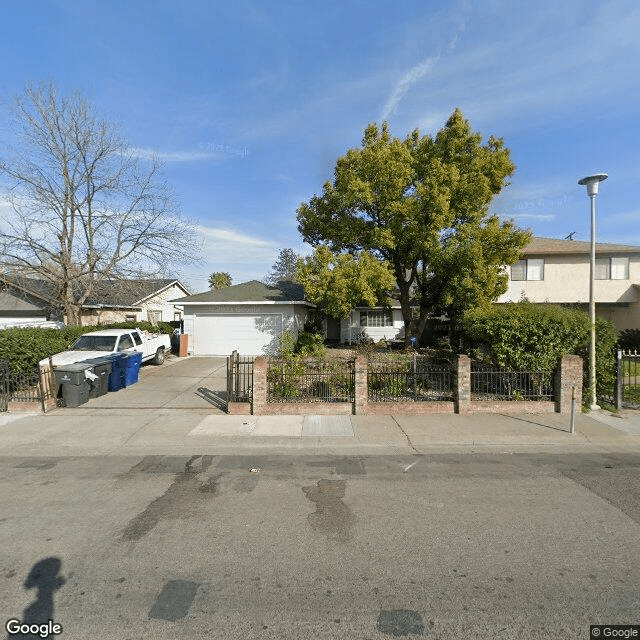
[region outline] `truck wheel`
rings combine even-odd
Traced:
[[[159,365],[163,364],[165,357],[165,351],[163,347],[161,347],[157,349],[155,356],[152,362],[153,362],[154,365]]]

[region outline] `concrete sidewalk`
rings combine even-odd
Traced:
[[[44,415],[5,415],[0,418],[0,456],[144,455],[207,454],[297,454],[366,455],[421,454],[451,451],[562,451],[573,450],[640,451],[640,413],[624,412],[621,417],[611,417],[605,412],[576,416],[576,434],[569,434],[569,417],[556,414],[530,414],[512,415],[490,414],[464,416],[453,414],[422,416],[227,416],[207,408],[112,408],[83,406],[76,409],[60,409]]]

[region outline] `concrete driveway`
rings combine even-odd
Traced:
[[[224,413],[226,405],[226,359],[222,357],[196,357],[182,358],[168,357],[163,365],[157,366],[148,364],[141,367],[138,383],[115,392],[110,392],[103,396],[91,399],[83,406],[87,408],[128,409],[207,409],[211,413]],[[62,410],[71,411],[78,411],[70,408]]]

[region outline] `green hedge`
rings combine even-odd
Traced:
[[[621,332],[619,338],[619,347],[626,350],[635,349],[635,350],[640,349],[640,329],[626,329]]]
[[[479,359],[490,360],[503,367],[515,370],[550,371],[554,369],[559,358],[566,354],[579,354],[585,361],[585,371],[588,371],[588,352],[590,336],[590,317],[581,310],[549,304],[537,304],[526,301],[496,305],[486,309],[474,309],[465,314],[462,321],[465,342],[471,355]],[[596,324],[596,371],[598,389],[604,392],[609,390],[615,377],[615,350],[616,338],[612,322],[597,317]],[[588,389],[588,375],[584,376],[585,400]]]
[[[616,354],[615,350],[618,340],[612,322],[596,317],[596,388],[598,396],[605,395],[613,396],[615,392],[616,372]],[[585,404],[590,404],[589,357],[590,334],[586,343],[576,353],[583,358],[584,370],[584,381],[583,400]]]
[[[0,330],[0,359],[7,359],[12,372],[24,372],[32,370],[40,360],[65,350],[82,334],[103,329],[125,328],[129,329],[138,328],[152,332],[158,332],[171,334],[173,330],[172,326],[165,323],[160,323],[156,326],[147,322],[133,323],[129,322],[92,326],[69,326],[62,329],[23,328]]]

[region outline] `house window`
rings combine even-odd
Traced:
[[[368,311],[360,311],[360,326],[365,327],[382,327],[393,326],[392,312],[389,310],[372,310]]]
[[[544,259],[524,259],[518,261],[511,266],[511,281],[522,281],[526,280],[535,281],[540,281],[544,280]]]
[[[606,280],[610,279],[617,280],[629,279],[629,257],[611,257],[609,258],[597,258],[595,265],[595,279],[602,280]]]
[[[136,320],[136,315],[127,314],[126,316],[125,314],[125,322],[135,322]]]
[[[161,321],[162,317],[162,311],[160,310],[155,310],[151,311],[151,310],[147,312],[149,322],[154,325]]]

